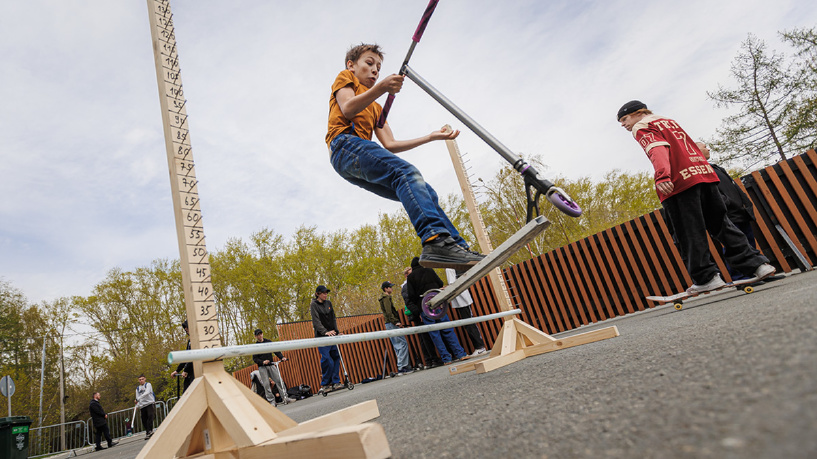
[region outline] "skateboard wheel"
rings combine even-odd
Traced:
[[[423,296],[422,301],[422,305],[423,313],[432,319],[438,319],[442,317],[446,314],[447,304],[448,303],[444,303],[433,308],[429,306],[429,301],[442,291],[438,289],[433,289],[426,292]]]
[[[682,310],[683,308],[683,304],[681,303],[675,303],[674,306],[675,310]]]
[[[752,286],[747,286],[743,288],[743,291],[746,293],[753,293],[754,290]]]

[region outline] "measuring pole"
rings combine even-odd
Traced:
[[[477,205],[472,185],[466,171],[459,148],[455,140],[445,140],[456,173],[478,242],[483,253],[487,254],[492,252],[494,248],[487,233],[482,217]],[[500,266],[490,271],[489,279],[495,293],[495,297],[501,310],[507,311],[513,308]],[[447,124],[444,129],[449,132],[453,129]]]
[[[205,245],[205,238],[193,158],[185,97],[182,84],[172,11],[168,0],[147,0],[156,71],[169,170],[177,234],[180,251],[182,277],[191,349],[207,349],[221,346],[218,318],[214,301],[208,252]],[[202,362],[194,362],[194,373],[202,375]]]

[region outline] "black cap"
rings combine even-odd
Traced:
[[[254,332],[254,336],[256,336],[263,333],[264,332],[260,329],[256,329]]]
[[[618,110],[617,115],[616,121],[618,121],[623,117],[627,115],[635,112],[638,110],[647,108],[646,104],[637,100],[633,100],[626,103]]]
[[[419,258],[420,257],[414,257],[411,261],[411,262],[410,266],[413,268],[420,267]]]
[[[322,285],[318,285],[316,289],[316,294],[321,293],[329,293],[330,291],[328,288]]]
[[[186,320],[182,323],[182,327],[185,329],[189,328],[188,327],[188,321]]]
[[[381,290],[385,290],[385,288],[392,287],[396,285],[388,281],[384,281],[381,285]]]

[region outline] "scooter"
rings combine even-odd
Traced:
[[[428,5],[418,26],[412,38],[412,42],[399,72],[413,81],[482,139],[513,166],[523,177],[527,201],[527,223],[539,214],[538,200],[543,194],[559,210],[572,217],[579,217],[582,213],[580,206],[563,190],[545,178],[529,164],[510,150],[440,92],[432,86],[415,71],[408,66],[408,62],[421,38],[439,0],[431,0]],[[395,97],[394,94],[389,94],[377,124],[378,129],[383,127]]]
[[[349,390],[353,390],[355,385],[351,383],[339,346],[338,347],[338,351],[344,376],[343,381],[343,385],[338,388],[327,389],[325,390],[322,386],[318,393],[325,397],[331,392],[345,388]]]

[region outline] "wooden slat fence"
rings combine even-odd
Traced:
[[[505,269],[504,274],[513,302],[523,310],[522,320],[549,334],[553,334],[653,307],[644,297],[650,295],[667,295],[681,291],[692,284],[660,209]],[[755,204],[756,221],[754,227],[758,247],[780,272],[811,269],[817,259],[817,153],[813,150],[742,177],[741,185]],[[384,352],[388,353],[387,371],[396,372],[396,358],[388,339],[343,345],[341,350],[353,384],[381,373]],[[291,361],[280,365],[286,385],[308,384],[316,390],[320,384],[319,354],[315,348],[284,353]],[[486,276],[471,287],[470,292],[474,299],[473,314],[477,316],[500,311]],[[382,314],[338,318],[340,330],[345,333],[385,330]],[[278,325],[279,339],[297,339],[314,337],[310,321]],[[502,319],[478,324],[487,346],[492,346],[502,326]],[[418,337],[412,334],[409,338],[412,364],[422,361]],[[710,239],[710,250],[725,279],[731,281],[724,261]],[[458,338],[468,353],[473,352],[473,347],[462,329],[456,329]],[[249,385],[249,373],[254,370],[253,366],[234,373],[237,378]],[[404,326],[409,325],[401,310],[399,314]],[[451,319],[460,318],[454,309]]]

